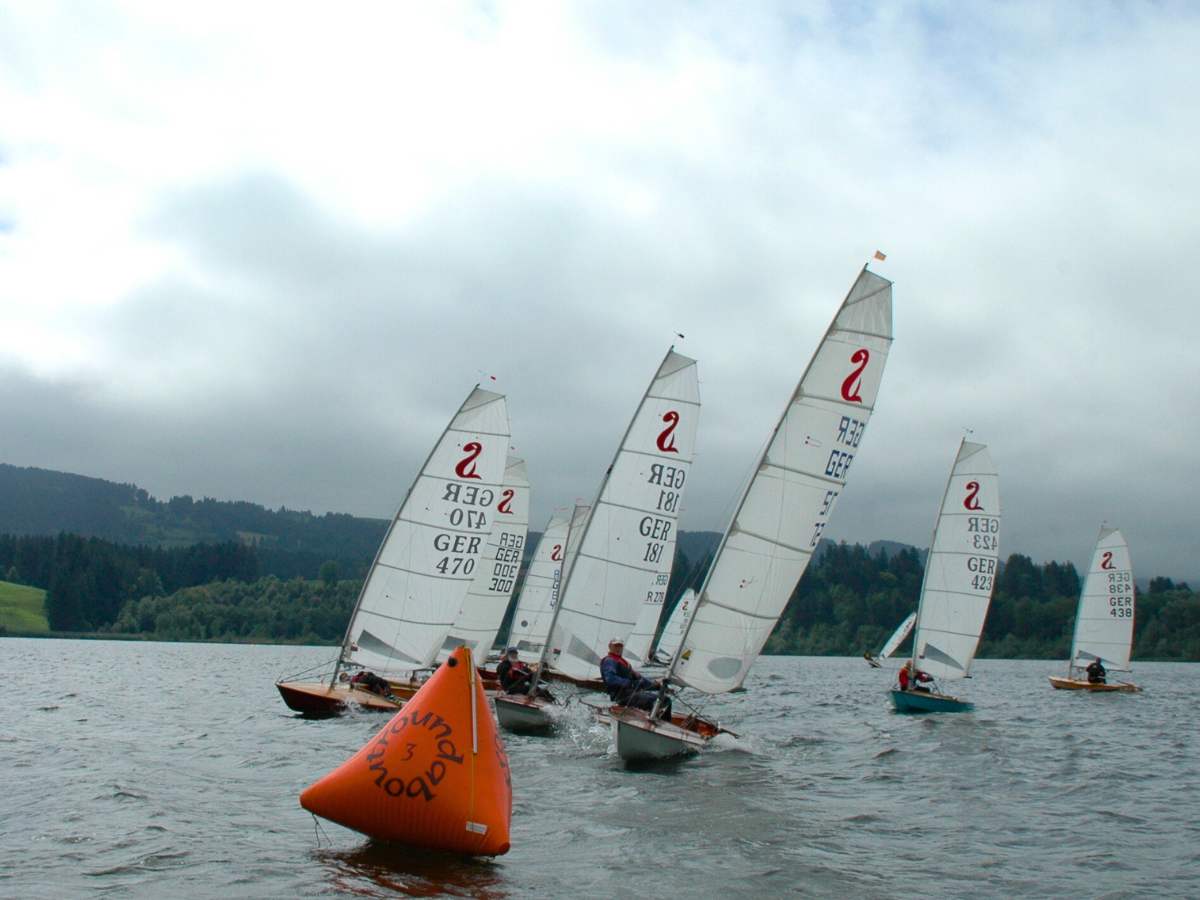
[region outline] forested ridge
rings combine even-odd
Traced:
[[[371,559],[387,527],[387,521],[333,513],[321,515],[284,508],[273,510],[246,501],[225,501],[181,495],[162,502],[135,485],[36,468],[24,468],[0,463],[0,533],[18,536],[52,536],[63,532],[125,544],[175,547],[232,541],[255,545],[269,572],[291,567],[291,574],[314,576],[324,560],[355,561]]]
[[[235,541],[178,548],[129,546],[63,533],[52,538],[0,535],[0,574],[5,580],[46,588],[46,612],[53,631],[130,635],[154,639],[332,643],[341,639],[360,584],[364,560],[347,573],[336,560],[325,560],[316,579],[265,573],[258,548]],[[877,650],[896,625],[916,607],[923,571],[921,552],[890,543],[874,551],[864,545],[825,544],[803,576],[764,651],[777,654],[844,655]],[[1066,658],[1081,579],[1072,563],[1035,563],[1027,556],[1012,554],[1000,569],[979,655],[986,657]],[[1156,576],[1137,596],[1134,658],[1200,660],[1200,596],[1187,585]],[[665,607],[669,612],[687,586],[699,587],[715,544],[711,534],[679,541],[700,559],[678,552]],[[526,546],[532,551],[537,535],[532,534]]]

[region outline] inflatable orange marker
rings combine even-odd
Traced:
[[[377,839],[419,847],[476,855],[500,856],[509,850],[512,798],[508,760],[468,649],[460,646],[379,733],[353,757],[302,792],[299,803],[309,812]]]

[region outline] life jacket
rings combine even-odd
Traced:
[[[602,662],[609,661],[615,664],[615,675],[630,682],[628,685],[611,684],[605,679],[605,687],[611,699],[618,700],[626,698],[636,692],[639,676],[629,663],[622,656],[610,651]],[[603,664],[600,671],[603,677],[604,671]]]

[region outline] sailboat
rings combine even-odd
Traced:
[[[492,514],[500,493],[509,440],[509,423],[505,396],[476,387],[471,391],[434,446],[389,527],[363,583],[329,681],[280,680],[276,685],[289,708],[311,715],[336,714],[351,702],[370,709],[396,710],[402,696],[410,696],[419,686],[412,673],[433,663],[471,585],[492,526]],[[356,668],[374,672],[391,683],[391,696],[382,696],[348,682],[347,672]]]
[[[475,578],[463,601],[462,607],[439,652],[437,661],[444,661],[457,646],[470,646],[473,660],[485,661],[493,645],[514,590],[527,539],[530,498],[530,487],[524,460],[509,455],[503,482],[492,512],[492,533],[481,557]]]
[[[669,349],[646,390],[604,476],[597,497],[582,528],[577,555],[567,571],[548,640],[541,655],[538,679],[552,666],[556,674],[578,683],[594,683],[611,637],[628,638],[644,604],[669,579],[676,541],[676,525],[693,453],[700,404],[696,361]],[[504,708],[519,702],[508,696],[497,698],[497,710],[504,725]],[[527,706],[545,713],[545,705],[529,696]]]
[[[526,693],[510,694],[501,691],[494,696],[498,723],[505,729],[516,732],[529,732],[546,730],[555,723],[549,709],[552,702],[538,695],[538,686],[545,677],[548,652],[548,635],[553,629],[559,607],[560,586],[564,583],[577,555],[580,537],[591,507],[577,505],[569,519],[565,536],[559,550],[561,580],[555,579],[552,592],[548,592],[550,607],[536,658],[535,676]],[[565,553],[561,552],[565,543]]]
[[[865,654],[864,658],[874,668],[880,668],[882,660],[889,658],[894,651],[899,647],[911,632],[916,620],[916,611],[908,615],[885,642],[880,651],[876,655]]]
[[[821,538],[843,489],[872,411],[892,338],[892,283],[864,267],[837,312],[789,400],[744,491],[701,588],[678,653],[667,672],[669,682],[713,695],[739,689],[782,613]],[[722,730],[719,724],[698,716],[674,713],[669,721],[657,717],[657,707],[651,714],[629,707],[609,708],[618,753],[625,761],[663,759],[699,750]]]
[[[570,519],[568,515],[553,514],[549,520],[539,540],[518,596],[505,645],[517,648],[521,662],[532,663],[540,659],[542,648],[549,633],[551,614],[560,589]]]
[[[1001,511],[997,471],[985,445],[962,440],[946,486],[924,572],[918,608],[910,668],[944,681],[968,677],[986,618],[998,566]],[[943,693],[919,688],[910,690],[893,689],[890,694],[897,712],[963,712],[973,708],[970,703]]]
[[[1081,593],[1076,617],[1071,650],[1066,677],[1049,676],[1050,683],[1057,689],[1082,690],[1096,692],[1136,692],[1142,689],[1131,682],[1099,683],[1090,682],[1081,673],[1090,663],[1098,661],[1108,670],[1129,672],[1133,637],[1135,594],[1131,560],[1127,544],[1120,531],[1113,528],[1102,527]]]
[[[668,619],[653,655],[659,659],[664,664],[669,664],[679,650],[695,601],[696,593],[694,589],[688,588],[677,602]]]

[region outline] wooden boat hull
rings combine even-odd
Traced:
[[[1055,689],[1081,691],[1101,693],[1110,692],[1141,692],[1141,688],[1134,684],[1126,682],[1100,683],[1092,683],[1085,680],[1074,679],[1055,676],[1049,676],[1050,683]]]
[[[394,712],[401,708],[405,698],[401,696],[398,703],[366,689],[344,684],[330,685],[324,682],[277,682],[276,686],[285,702],[291,709],[309,716],[329,716],[341,714],[351,705],[374,711]]]
[[[629,707],[614,706],[600,711],[597,717],[600,722],[610,722],[618,754],[624,761],[635,762],[666,760],[699,752],[721,731],[720,726],[695,716],[673,715],[670,721],[650,718],[645,711]]]
[[[546,731],[554,728],[555,720],[550,711],[551,702],[541,698],[532,698],[522,695],[497,694],[493,698],[499,724],[505,730],[517,733]]]
[[[949,696],[931,692],[915,691],[903,691],[893,688],[891,695],[896,712],[905,713],[920,713],[933,712],[948,713],[973,711],[973,704]]]

